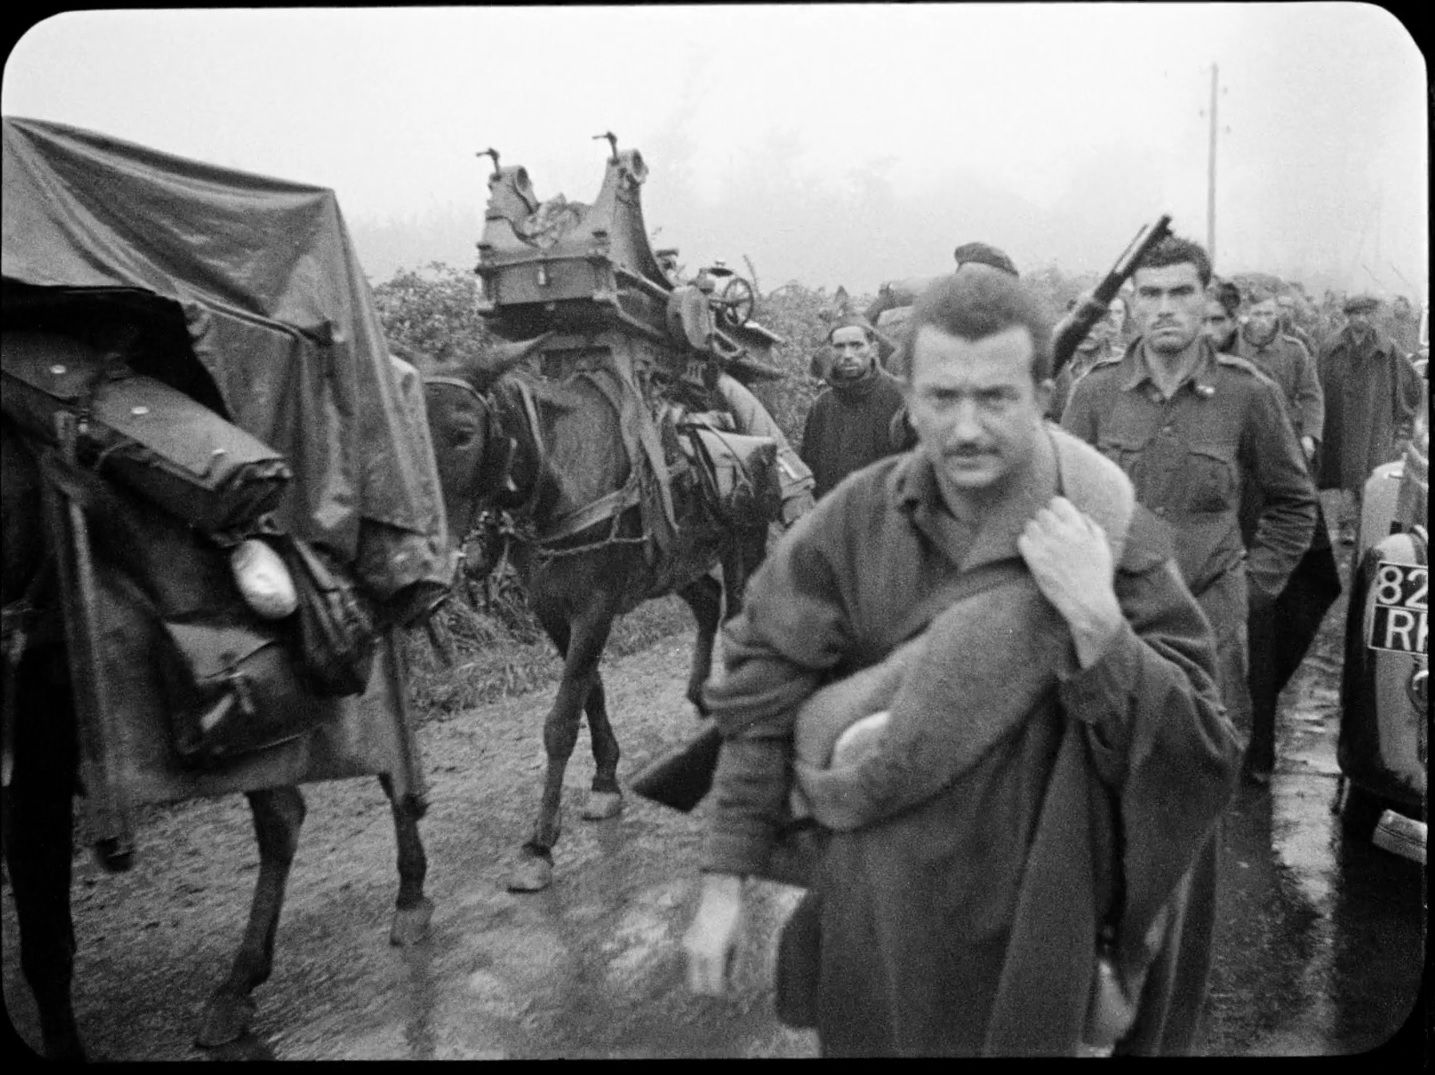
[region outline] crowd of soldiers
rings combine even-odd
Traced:
[[[1398,457],[1426,391],[1413,359],[1416,326],[1409,300],[1396,300],[1385,319],[1374,296],[1307,298],[1219,280],[1198,243],[1168,236],[1145,254],[1123,292],[1053,380],[1049,324],[1009,256],[980,242],[957,247],[957,271],[933,283],[911,308],[895,346],[862,315],[845,314],[828,331],[827,386],[808,414],[799,453],[816,476],[816,505],[774,548],[724,639],[724,663],[705,691],[722,735],[699,910],[685,940],[693,990],[721,994],[740,927],[744,879],[763,874],[801,805],[825,833],[824,854],[778,948],[778,1010],[786,1023],[815,1027],[825,1055],[1176,1053],[1190,1051],[1203,1002],[1214,906],[1215,831],[1237,780],[1267,785],[1274,765],[1276,699],[1340,589],[1332,542],[1349,542],[1370,469]],[[1336,532],[1328,531],[1318,492],[1327,492]]]

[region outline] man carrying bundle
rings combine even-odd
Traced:
[[[744,880],[766,869],[795,783],[829,836],[809,892],[786,927],[780,959],[778,1005],[785,1022],[815,1027],[826,1055],[1076,1055],[1085,1043],[1138,1054],[1190,1050],[1209,964],[1217,819],[1231,792],[1238,750],[1215,689],[1212,633],[1175,569],[1166,529],[1136,503],[1129,481],[1096,451],[1041,420],[1049,392],[1049,328],[1030,292],[1006,272],[961,272],[935,283],[915,305],[897,362],[920,448],[870,467],[829,494],[772,551],[723,641],[724,665],[705,693],[722,734],[700,907],[686,939],[690,988],[720,995],[740,925]],[[854,756],[829,749],[836,726],[887,712],[874,746]]]

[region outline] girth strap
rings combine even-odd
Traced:
[[[639,504],[642,495],[636,480],[629,480],[621,489],[615,490],[592,502],[557,519],[549,529],[538,535],[538,542],[545,543],[560,540],[620,514],[624,511]]]

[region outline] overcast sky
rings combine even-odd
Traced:
[[[1018,4],[225,10],[69,12],[37,24],[16,42],[4,68],[3,113],[75,124],[192,158],[335,189],[366,269],[376,282],[433,259],[470,268],[482,224],[488,145],[528,169],[538,196],[591,202],[602,180],[606,130],[643,154],[651,172],[643,192],[647,225],[691,267],[716,257],[753,260],[764,290],[788,280],[866,292],[886,278],[945,271],[956,243],[978,238],[1004,247],[1024,270],[1052,263],[1069,272],[1107,269],[1142,223],[1171,212],[1177,232],[1206,241],[1210,75],[1217,64],[1216,271],[1268,270],[1324,287],[1428,293],[1428,81],[1421,49],[1392,14],[1367,4]]]

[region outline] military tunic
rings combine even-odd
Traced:
[[[1322,439],[1325,409],[1324,396],[1313,359],[1306,347],[1296,337],[1278,332],[1265,344],[1256,344],[1243,332],[1238,334],[1236,354],[1250,362],[1281,388],[1298,436],[1311,436],[1318,444]]]
[[[1095,446],[1121,466],[1134,483],[1138,501],[1173,526],[1180,572],[1215,628],[1221,692],[1234,721],[1243,728],[1249,721],[1247,626],[1249,603],[1267,606],[1274,601],[1312,540],[1318,501],[1279,388],[1242,358],[1217,353],[1206,341],[1200,341],[1201,358],[1169,399],[1164,399],[1152,380],[1139,339],[1117,360],[1094,368],[1076,384],[1062,420],[1063,427]],[[1243,484],[1248,478],[1261,495],[1263,507],[1249,551],[1242,539],[1240,518]]]

